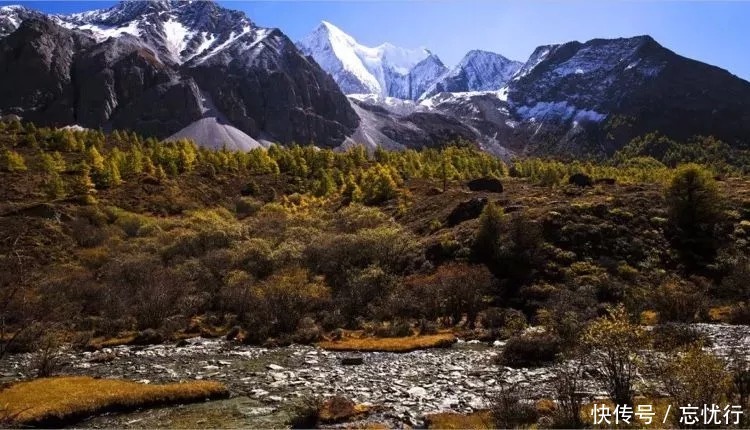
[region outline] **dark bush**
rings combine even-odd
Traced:
[[[555,362],[562,350],[560,338],[552,334],[546,333],[529,333],[510,338],[498,359],[499,364],[510,367],[518,368],[527,367],[537,367],[549,364]]]
[[[654,347],[658,349],[668,351],[675,350],[700,341],[704,346],[709,346],[710,340],[695,328],[689,325],[683,324],[667,323],[654,326],[651,333]]]
[[[575,185],[579,187],[589,187],[593,186],[593,181],[591,177],[585,174],[581,173],[578,173],[571,175],[568,181],[569,184]]]

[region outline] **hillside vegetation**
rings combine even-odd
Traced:
[[[109,339],[149,342],[191,335],[224,335],[249,343],[270,344],[335,340],[337,329],[349,329],[380,337],[403,337],[449,329],[489,338],[513,336],[530,323],[547,325],[555,344],[577,339],[588,321],[605,314],[609,305],[623,303],[630,315],[657,314],[660,321],[706,321],[721,306],[724,321],[748,322],[749,271],[747,234],[750,229],[750,182],[725,159],[681,154],[660,162],[648,145],[633,144],[608,163],[523,159],[509,164],[462,143],[436,150],[366,153],[362,147],[343,152],[304,147],[258,149],[248,153],[204,150],[187,141],[159,142],[129,133],[43,129],[17,122],[0,123],[0,277],[4,352],[35,349],[61,340],[88,347]],[[504,192],[470,191],[464,184],[475,178],[500,178]],[[700,160],[704,166],[681,163]],[[568,184],[576,176],[586,181]]]

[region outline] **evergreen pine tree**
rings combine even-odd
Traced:
[[[63,180],[57,172],[52,172],[45,180],[43,184],[45,193],[49,199],[56,199],[61,198],[65,196],[65,186]]]

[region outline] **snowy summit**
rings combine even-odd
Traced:
[[[404,82],[408,80],[409,72],[418,64],[432,55],[425,49],[406,49],[387,43],[374,47],[368,47],[359,43],[352,37],[331,23],[324,21],[313,32],[296,44],[304,54],[312,56],[321,67],[332,75],[345,94],[377,94],[383,97],[390,96],[404,98]]]

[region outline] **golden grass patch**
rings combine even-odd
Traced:
[[[321,422],[326,423],[337,423],[355,419],[369,413],[372,409],[369,405],[358,404],[342,396],[335,396],[324,400],[318,411],[318,416]]]
[[[468,414],[463,414],[451,412],[447,412],[425,415],[425,424],[428,429],[489,429],[494,428],[491,415],[489,411],[481,411]]]
[[[712,322],[726,322],[730,321],[733,310],[733,306],[729,305],[725,306],[713,307],[709,309],[708,314],[709,317]]]
[[[651,310],[646,310],[640,313],[640,323],[643,325],[655,325],[659,322],[658,312]]]
[[[89,340],[87,346],[88,348],[97,350],[104,348],[108,348],[125,345],[130,345],[136,339],[137,333],[133,332],[124,333],[114,337],[95,337]]]
[[[317,345],[324,349],[338,351],[399,352],[408,352],[421,349],[448,347],[456,342],[456,337],[451,333],[441,333],[432,335],[419,335],[403,337],[385,338],[363,337],[347,337],[340,340],[319,342]]]
[[[142,384],[130,381],[113,379],[98,379],[82,376],[43,378],[14,384],[0,392],[0,421],[15,426],[33,425],[44,426],[57,426],[99,413],[174,403],[192,402],[215,398],[226,397],[228,392],[224,385],[217,382],[207,381],[196,381],[159,385]]]

